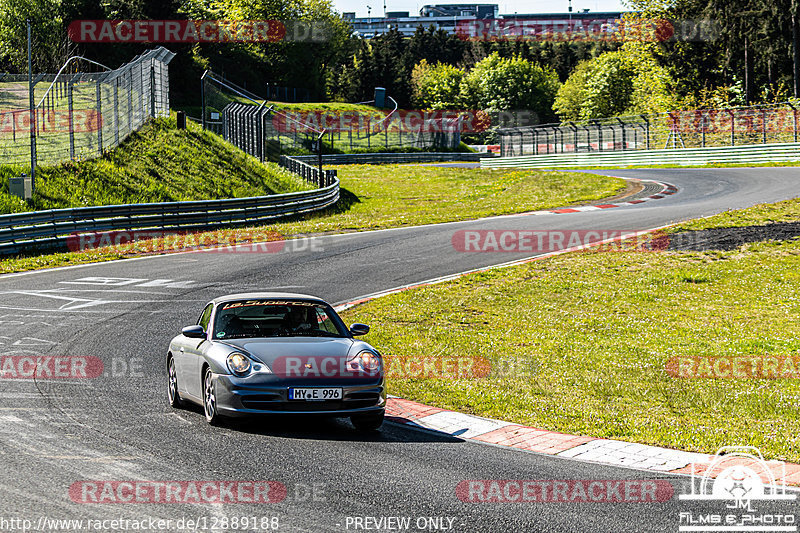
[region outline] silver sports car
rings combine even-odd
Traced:
[[[238,294],[218,298],[207,304],[195,325],[186,327],[170,343],[166,361],[168,376],[168,398],[172,407],[179,407],[186,401],[202,405],[208,423],[218,423],[221,417],[254,414],[317,414],[350,418],[356,429],[377,430],[383,422],[386,403],[385,379],[382,358],[378,351],[367,343],[353,338],[368,333],[369,327],[363,324],[354,324],[348,329],[330,305],[318,298],[299,294],[266,292]]]

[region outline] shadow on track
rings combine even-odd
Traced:
[[[464,439],[431,430],[412,429],[402,423],[400,418],[387,416],[384,424],[378,432],[366,432],[356,430],[347,419],[315,415],[257,415],[248,417],[226,418],[219,428],[208,428],[212,430],[226,430],[238,433],[288,439],[348,442],[398,442],[431,443],[464,443]],[[184,417],[195,424],[206,426],[200,406],[191,405],[181,409],[187,414],[197,415]]]

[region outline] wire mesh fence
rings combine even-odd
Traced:
[[[713,147],[798,142],[799,112],[791,102],[778,104],[720,109],[691,110],[647,115],[624,116],[578,122],[570,122],[500,130],[501,157],[513,156],[581,152]]]
[[[352,111],[329,111],[315,109],[313,105],[297,109],[286,109],[208,71],[204,75],[201,83],[203,104],[202,119],[203,127],[216,133],[248,153],[262,160],[278,161],[281,155],[301,155],[320,152],[375,152],[409,150],[455,150],[461,142],[461,119],[437,117],[409,120],[408,115],[396,110],[390,112],[374,108],[362,107]]]
[[[143,53],[127,64],[112,70],[79,57],[71,58],[57,74],[38,74],[33,76],[34,110],[30,108],[28,96],[28,75],[0,74],[0,160],[4,164],[31,164],[31,143],[34,143],[36,164],[54,164],[64,160],[76,160],[93,158],[116,146],[151,117],[169,115],[169,86],[168,63],[175,55],[162,47]],[[92,67],[100,72],[86,72]]]

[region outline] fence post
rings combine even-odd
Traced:
[[[73,113],[74,109],[73,104],[73,79],[69,80],[67,90],[68,109],[69,131],[69,140],[70,158],[75,159],[74,125],[74,118]]]
[[[145,115],[144,90],[144,81],[143,66],[143,62],[139,62],[139,74],[140,90],[138,99],[139,105],[139,113],[137,123],[137,127],[145,122],[144,115]]]
[[[205,78],[208,73],[208,70],[205,70],[202,76],[200,81],[201,85],[201,105],[202,109],[201,124],[203,130],[207,129],[206,128],[206,110],[205,87]]]
[[[133,129],[133,91],[134,87],[133,78],[133,71],[132,67],[128,67],[127,77],[128,81],[127,86],[127,96],[128,118],[128,128],[127,133],[130,133]]]
[[[616,151],[616,131],[613,124],[611,124],[612,143],[612,151]]]
[[[102,126],[103,122],[102,117],[102,113],[101,82],[99,76],[96,83],[96,106],[99,124],[98,131],[98,152],[101,156],[103,152],[103,143]]]
[[[645,115],[641,115],[645,122],[646,144],[646,149],[650,151],[650,123],[649,118]]]
[[[705,148],[706,144],[706,133],[707,125],[706,120],[707,122],[707,118],[704,114],[702,117],[701,127],[702,141],[702,147]]]
[[[595,120],[594,123],[597,128],[598,141],[598,145],[599,151],[603,151],[603,139],[602,128],[599,123],[599,122]]]
[[[574,123],[570,121],[570,127],[573,131],[573,140],[574,144],[573,148],[573,152],[577,153],[578,151],[578,130]]]
[[[114,81],[113,97],[114,113],[114,144],[116,147],[119,143],[119,119],[118,96],[118,78],[115,78]]]
[[[155,107],[155,67],[153,61],[154,60],[150,60],[150,114],[151,118],[155,118],[156,114]]]
[[[766,144],[767,138],[767,129],[766,124],[767,120],[766,115],[766,110],[762,110],[762,144]]]
[[[733,146],[735,145],[735,117],[733,111],[729,110],[728,111],[728,112],[731,116],[731,124],[730,141],[730,145]]]

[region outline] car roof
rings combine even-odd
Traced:
[[[251,292],[247,293],[240,293],[222,296],[214,299],[211,303],[218,304],[224,302],[243,300],[254,300],[258,299],[269,300],[309,300],[324,303],[328,303],[320,298],[314,296],[297,293],[281,292]]]

